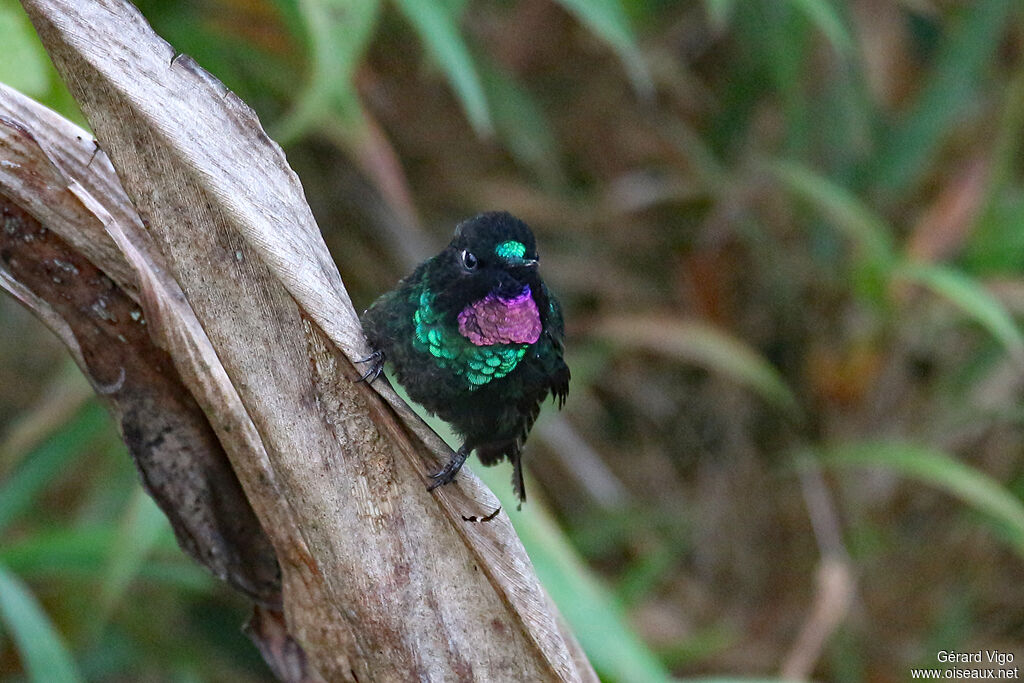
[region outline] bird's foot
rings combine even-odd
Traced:
[[[433,481],[428,485],[427,490],[431,491],[440,486],[452,482],[468,457],[471,450],[465,445],[453,454],[447,464],[439,471],[429,476]]]
[[[355,361],[357,363],[371,363],[368,369],[355,383],[367,381],[371,383],[380,375],[383,370],[385,359],[384,352],[380,350],[376,350],[367,356]]]

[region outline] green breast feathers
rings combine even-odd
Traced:
[[[513,371],[524,356],[529,344],[521,343],[476,345],[460,333],[459,329],[446,327],[432,305],[433,299],[429,291],[424,289],[418,298],[418,306],[413,315],[414,331],[413,345],[416,350],[430,356],[439,367],[447,369],[464,378],[471,391],[487,384],[492,380],[504,377]]]

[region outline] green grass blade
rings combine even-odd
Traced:
[[[966,108],[972,107],[977,100],[977,91],[984,82],[984,72],[993,62],[1002,42],[1000,38],[1012,24],[1008,20],[1014,7],[1019,7],[1017,0],[976,0],[963,8],[959,22],[943,46],[921,94],[906,114],[882,139],[865,180],[888,197],[896,197],[905,192],[927,171],[942,139],[956,130]]]
[[[634,560],[623,573],[622,578],[615,587],[615,592],[622,604],[630,607],[639,603],[660,585],[662,578],[668,575],[677,567],[684,550],[681,544],[666,543]]]
[[[997,133],[992,143],[988,186],[986,190],[983,207],[979,212],[969,238],[964,259],[969,271],[976,274],[1003,271],[1012,276],[1018,275],[1024,265],[1024,232],[1019,229],[1024,222],[1024,201],[1021,197],[1016,172],[1019,154],[1024,136],[1024,70],[1018,70],[1005,91],[1005,101]]]
[[[77,415],[58,432],[27,456],[9,478],[0,485],[0,532],[31,508],[39,493],[63,472],[67,465],[90,441],[110,428],[109,417],[99,404],[89,401]]]
[[[795,418],[802,414],[798,401],[777,370],[752,348],[728,333],[705,323],[641,315],[609,318],[595,329],[596,335],[617,345],[662,354],[675,359],[700,365],[712,372],[720,373],[755,392],[768,402],[786,411]]]
[[[109,569],[112,550],[117,541],[118,530],[105,524],[83,527],[60,527],[38,531],[19,541],[4,544],[0,549],[0,563],[22,576],[41,577],[86,581],[92,588]],[[216,588],[215,580],[211,574],[183,555],[173,538],[169,536],[160,538],[157,544],[160,554],[167,558],[159,559],[149,558],[137,573],[138,577],[167,588],[198,593],[208,593]]]
[[[1006,276],[1017,279],[1024,270],[1024,230],[1019,229],[1024,223],[1024,196],[1019,190],[1009,188],[991,201],[984,215],[971,235],[963,260],[965,269],[974,274],[988,276]]]
[[[438,0],[439,3],[444,6],[449,15],[457,19],[463,16],[469,4],[469,0]]]
[[[977,322],[1002,344],[1015,361],[1024,364],[1024,337],[1005,307],[976,280],[958,271],[938,265],[911,262],[896,269],[893,276],[923,286],[947,300]]]
[[[532,96],[501,68],[484,60],[480,64],[486,93],[493,116],[496,131],[500,140],[517,163],[535,174],[546,187],[558,186],[564,179],[559,161],[558,143],[546,116]]]
[[[844,55],[850,53],[853,48],[853,40],[844,22],[833,3],[829,0],[788,0],[791,6],[806,17],[828,40],[837,52]]]
[[[98,527],[74,528],[63,527],[36,532],[25,538],[3,544],[0,548],[0,563],[21,575],[30,576],[43,569],[53,566],[69,569],[73,572],[87,571],[97,573],[103,556],[113,541],[114,531],[106,526]]]
[[[381,0],[300,0],[298,7],[310,39],[314,69],[312,83],[316,88],[325,90],[329,93],[340,89],[350,90],[352,78],[364,56],[377,24],[381,10]]]
[[[37,39],[32,25],[24,11],[17,2],[0,2],[0,45],[4,46],[4,58],[0,60],[0,81],[31,97],[38,99],[46,94],[50,87],[50,75],[47,54]]]
[[[452,14],[444,3],[437,0],[396,0],[397,6],[415,28],[421,40],[446,74],[458,97],[474,129],[481,135],[489,134],[493,127],[481,79],[467,45],[460,34],[457,16]]]
[[[292,110],[276,125],[274,133],[277,140],[286,144],[298,138],[324,119],[329,112],[338,112],[354,123],[359,123],[361,114],[353,79],[354,74],[368,47],[378,22],[381,8],[381,0],[300,0],[298,7],[309,40],[311,65],[309,80],[297,98]]]
[[[516,504],[508,482],[508,468],[475,467],[474,471],[498,496],[509,515],[544,587],[556,604],[596,670],[603,678],[620,682],[654,683],[670,680],[667,670],[632,630],[626,617],[608,589],[597,580],[577,554],[549,514],[535,502],[523,506],[522,511],[515,511]]]
[[[992,143],[988,185],[983,207],[975,224],[981,224],[991,212],[993,202],[1012,181],[1024,130],[1024,70],[1018,70],[1009,82],[1005,92],[1005,103],[1001,114],[997,133]]]
[[[140,487],[136,487],[109,552],[108,564],[98,599],[99,613],[95,622],[97,629],[101,628],[142,568],[163,534],[170,534],[169,523],[154,501]]]
[[[881,273],[888,273],[896,261],[891,229],[883,219],[866,206],[853,194],[801,165],[789,162],[782,162],[772,167],[772,172],[789,190],[809,203],[831,219],[835,225],[860,251],[864,259]]]
[[[653,93],[653,85],[645,62],[637,44],[631,24],[620,0],[558,0],[568,11],[578,17],[580,21],[598,36],[607,42],[619,56],[634,87],[643,97],[650,97]]]
[[[4,567],[0,565],[0,618],[16,644],[19,655],[30,680],[39,683],[72,683],[84,680],[76,668],[74,661],[62,637],[57,631],[25,584]]]
[[[903,442],[854,443],[826,450],[819,461],[826,466],[877,466],[886,468],[917,480],[937,487],[958,498],[980,512],[1000,522],[1018,553],[1024,556],[1024,503],[988,475],[979,471],[941,451]]]
[[[733,12],[736,0],[704,0],[705,12],[708,18],[708,22],[713,30],[720,32],[727,28]]]

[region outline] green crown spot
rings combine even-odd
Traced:
[[[495,252],[500,258],[505,259],[517,258],[521,259],[525,256],[526,248],[521,242],[510,240],[497,245]]]

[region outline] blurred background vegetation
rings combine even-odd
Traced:
[[[290,157],[359,310],[447,240],[456,221],[482,210],[504,208],[530,222],[539,239],[544,277],[565,303],[573,387],[564,413],[546,410],[527,447],[532,499],[521,513],[510,511],[546,584],[606,681],[803,675],[834,681],[903,681],[913,666],[936,666],[937,650],[1000,649],[1024,660],[1024,343],[1018,322],[1024,314],[1024,15],[1015,0],[141,0],[138,5],[162,37],[197,60],[253,106]],[[5,680],[260,681],[270,676],[240,631],[246,604],[182,556],[163,518],[144,494],[113,426],[53,336],[9,298],[1,298],[0,317],[0,676]],[[15,0],[0,0],[0,79],[82,123]],[[475,467],[504,496],[508,470]]]

